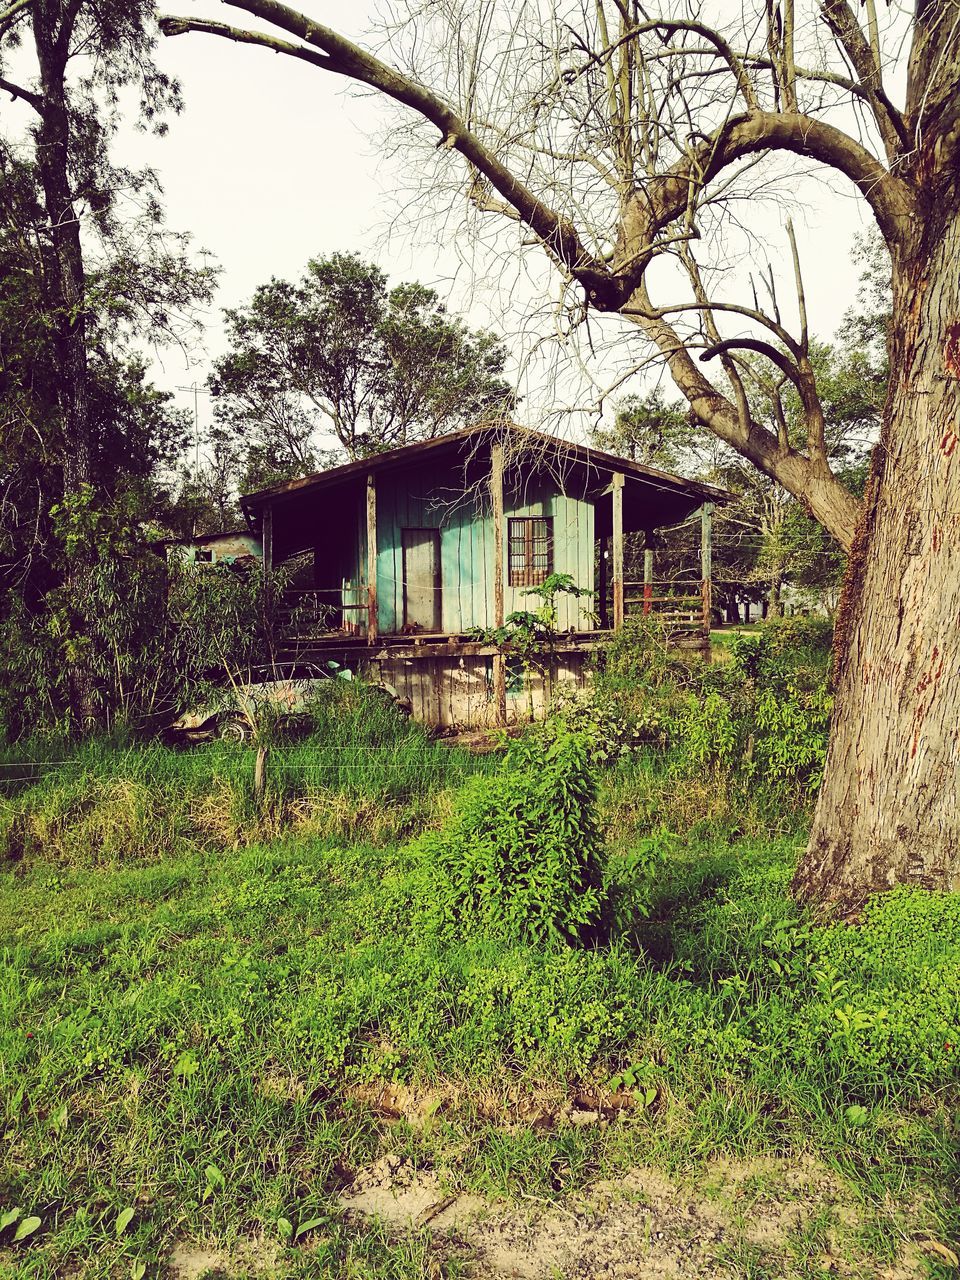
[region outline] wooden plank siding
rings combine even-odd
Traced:
[[[455,488],[465,477],[426,459],[415,467],[380,472],[376,483],[377,589],[379,634],[399,633],[403,625],[403,528],[440,530],[441,584],[441,631],[452,634],[463,633],[474,627],[494,627],[495,546],[492,515],[486,490],[468,475],[469,491]],[[579,587],[594,589],[594,509],[591,501],[557,492],[556,482],[525,477],[522,484],[508,474],[505,489],[505,517],[548,516],[553,520],[554,572],[570,574]],[[563,597],[559,598],[559,629],[590,630],[593,602],[589,597],[579,602]],[[363,512],[358,512],[356,553],[340,561],[356,567],[358,587],[366,587],[366,520]],[[535,608],[540,601],[505,583],[504,612]],[[317,579],[324,576],[324,548],[317,548]]]
[[[412,719],[443,728],[482,728],[497,724],[500,718],[494,694],[492,671],[493,658],[474,655],[435,658],[428,656],[413,658],[380,658],[369,665],[368,676],[392,685],[399,697],[409,703]],[[546,684],[538,671],[528,673],[521,688],[511,688],[507,695],[507,723],[526,722],[532,709],[535,719],[544,716],[551,695],[561,686],[570,690],[588,687],[591,680],[590,653],[565,653],[557,656],[551,678]]]

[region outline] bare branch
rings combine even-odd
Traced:
[[[466,126],[454,110],[429,90],[363,50],[339,34],[276,0],[224,0],[229,6],[248,11],[327,53],[329,61],[320,64],[326,69],[368,85],[418,112],[438,129],[445,144],[461,153],[491,184],[533,230],[554,258],[586,285],[603,290],[607,279],[602,265],[585,249],[573,225],[544,203],[501,162]],[[195,29],[190,19],[166,16],[160,21],[164,34],[175,35]],[[243,33],[242,39],[272,47],[273,36],[257,39],[260,33]],[[227,35],[206,26],[207,34]]]
[[[2,38],[20,16],[33,4],[34,0],[18,0],[0,13],[0,38]]]
[[[747,338],[734,338],[717,343],[700,354],[700,361],[705,362],[734,350],[747,350],[766,357],[800,389],[801,379],[797,368],[784,353],[763,340]]]
[[[878,45],[874,49],[864,35],[853,12],[845,0],[822,0],[821,16],[847,56],[863,87],[884,145],[888,160],[892,163],[904,148],[909,149],[911,143],[904,119],[890,101],[883,89]]]
[[[26,102],[39,114],[43,115],[43,100],[42,96],[26,89],[0,76],[0,91],[9,93],[13,100],[21,99]]]
[[[791,247],[795,278],[801,329],[800,342],[801,351],[804,356],[808,353],[809,347],[808,322],[804,289],[798,248],[792,220],[788,218],[786,222],[786,228]]]
[[[306,61],[325,70],[344,74],[332,58],[318,53],[311,49],[282,40],[262,32],[246,30],[233,27],[228,24],[213,21],[167,16],[161,16],[158,21],[162,33],[168,37],[194,32],[219,36],[236,42],[257,45]]]

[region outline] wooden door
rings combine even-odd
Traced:
[[[425,632],[438,632],[441,628],[441,596],[440,533],[438,529],[416,528],[404,528],[402,532],[403,566],[403,626],[412,629],[416,627]]]

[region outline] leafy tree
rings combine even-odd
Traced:
[[[243,447],[247,486],[265,485],[316,470],[333,461],[339,448],[353,459],[456,429],[482,416],[507,412],[515,400],[502,375],[507,353],[491,333],[473,332],[448,312],[434,290],[412,282],[388,288],[386,276],[376,267],[348,254],[336,254],[311,261],[298,284],[275,279],[257,289],[248,305],[225,312],[230,350],[216,365],[211,384],[221,436]]]
[[[177,472],[173,495],[163,521],[180,537],[190,537],[242,526],[244,522],[237,496],[242,484],[238,461],[228,442],[216,440],[205,454],[197,469],[182,459]]]
[[[667,402],[662,389],[658,388],[644,395],[630,394],[615,405],[613,427],[601,427],[593,432],[593,444],[597,447],[631,459],[636,462],[669,471],[688,470],[692,455],[699,453],[703,438],[680,405]]]
[[[151,61],[155,33],[152,4],[111,0],[19,0],[0,10],[0,87],[26,108],[28,127],[0,138],[0,365],[5,427],[0,445],[0,589],[0,626],[16,620],[22,646],[30,623],[37,646],[58,643],[76,722],[95,723],[98,703],[88,641],[96,623],[94,563],[89,540],[62,541],[64,526],[54,511],[123,509],[136,528],[158,497],[158,469],[169,464],[182,444],[184,424],[163,395],[148,385],[135,341],[171,332],[195,302],[209,298],[212,272],[188,260],[186,239],[165,233],[154,177],[115,166],[110,157],[110,140],[131,95],[139,99],[139,123],[162,131],[162,113],[179,105],[178,89]],[[53,601],[58,591],[73,603],[64,612]],[[18,80],[9,78],[15,60]]]

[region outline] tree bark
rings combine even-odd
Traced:
[[[37,168],[44,197],[48,240],[44,254],[44,271],[59,379],[58,394],[62,431],[61,449],[64,498],[78,497],[95,481],[89,402],[85,281],[80,225],[71,187],[71,122],[66,83],[67,65],[78,6],[59,0],[36,0],[33,12],[33,31],[40,76],[39,125],[36,135]],[[79,726],[90,729],[96,721],[93,675],[88,661],[84,657],[71,664],[69,678],[72,709]],[[75,605],[78,630],[85,631],[84,609],[91,593],[89,587],[92,564],[83,552],[69,556],[65,582]]]
[[[957,890],[960,883],[960,408],[960,196],[947,216],[931,216],[921,247],[906,259],[894,262],[894,329],[891,354],[891,389],[868,491],[865,515],[854,545],[837,620],[837,697],[826,769],[809,845],[796,873],[794,888],[804,899],[834,900],[853,908],[869,893],[902,884]]]
[[[70,185],[70,118],[65,76],[73,21],[60,0],[46,0],[35,5],[33,24],[41,87],[40,123],[37,132],[36,156],[48,223],[49,245],[45,275],[52,306],[51,311],[61,384],[59,394],[64,430],[63,453],[64,489],[68,495],[93,482],[93,469],[88,396],[85,283],[80,227]]]

